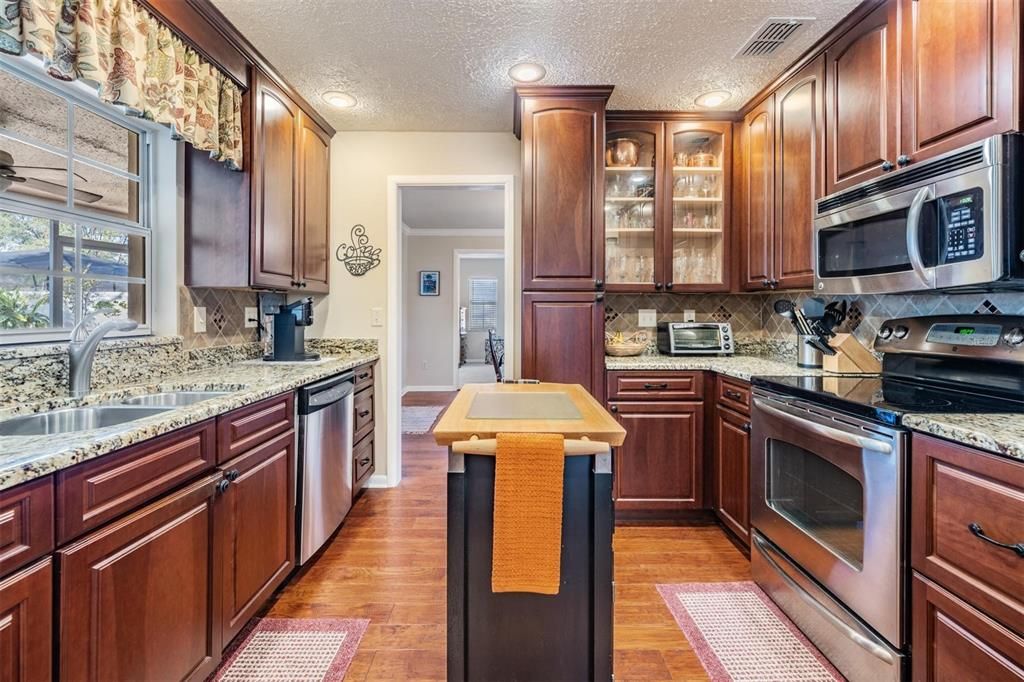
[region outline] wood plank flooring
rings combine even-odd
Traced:
[[[342,528],[314,562],[296,576],[281,592],[267,615],[274,617],[358,617],[372,620],[348,674],[347,680],[445,680],[446,449],[435,446],[430,435],[403,437],[403,480],[398,488],[366,491],[354,506]],[[615,680],[706,680],[707,676],[654,586],[659,583],[749,580],[749,563],[717,526],[667,527],[636,526],[617,528],[614,542],[617,586],[615,612]],[[447,404],[455,393],[409,393],[403,401],[411,405]]]

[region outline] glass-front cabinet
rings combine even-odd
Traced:
[[[609,121],[606,132],[606,178],[605,191],[606,231],[606,274],[608,290],[634,292],[667,291],[728,291],[729,197],[731,170],[731,124],[727,121]]]

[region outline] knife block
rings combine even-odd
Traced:
[[[858,339],[851,334],[837,334],[830,340],[829,344],[836,352],[835,356],[823,356],[823,371],[841,374],[877,374],[881,372],[881,363]]]

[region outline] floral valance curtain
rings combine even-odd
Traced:
[[[238,171],[243,166],[241,92],[237,85],[176,36],[171,30],[133,0],[0,0],[0,52],[16,55],[29,53],[40,57],[52,77],[68,81],[77,80],[95,86],[101,100],[124,107],[128,113],[169,126],[174,135]]]

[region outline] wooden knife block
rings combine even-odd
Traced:
[[[881,372],[881,363],[860,341],[850,334],[836,334],[828,343],[837,353],[832,356],[823,356],[823,371],[842,374],[876,374]]]

